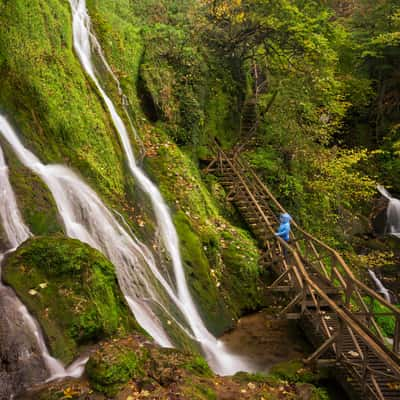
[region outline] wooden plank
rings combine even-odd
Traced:
[[[285,316],[287,320],[300,320],[302,318],[303,314],[301,313],[285,313],[287,314]]]

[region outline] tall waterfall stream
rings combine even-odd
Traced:
[[[81,240],[105,254],[115,266],[119,284],[134,315],[143,328],[162,346],[172,348],[173,344],[164,328],[166,321],[171,322],[188,337],[198,343],[211,366],[216,372],[224,375],[231,374],[239,370],[253,370],[253,366],[242,357],[230,353],[222,342],[218,341],[206,328],[201,318],[188,288],[179,250],[179,240],[169,210],[157,188],[137,165],[130,141],[128,131],[115,106],[102,87],[96,73],[92,60],[91,48],[96,47],[107,70],[112,73],[97,41],[90,31],[90,21],[84,0],[70,0],[73,18],[73,34],[75,51],[86,73],[94,82],[103,98],[119,136],[132,174],[141,189],[150,199],[164,246],[171,259],[173,270],[173,279],[164,276],[162,268],[158,265],[152,252],[118,221],[102,202],[98,195],[71,170],[61,165],[45,165],[30,151],[23,146],[15,131],[5,117],[0,115],[0,133],[7,141],[21,162],[44,181],[53,196],[67,236]],[[13,299],[20,304],[17,308],[23,314],[30,332],[34,335],[47,370],[51,377],[77,375],[82,371],[84,361],[81,360],[66,370],[60,363],[49,355],[39,328],[26,309],[13,294]],[[9,234],[10,247],[16,247],[30,236],[28,228],[24,225],[19,213],[11,187],[7,178],[8,186],[4,195],[14,211],[10,212],[6,211],[1,214],[5,230],[15,231],[15,235]],[[11,289],[0,287],[12,293]]]
[[[150,198],[164,245],[172,259],[176,290],[171,284],[167,284],[157,271],[156,275],[185,318],[196,340],[200,343],[207,358],[214,370],[222,374],[229,374],[238,370],[249,369],[244,360],[231,354],[224,348],[223,344],[217,341],[206,328],[200,316],[188,289],[179,249],[179,240],[168,209],[158,189],[148,178],[136,163],[129,137],[128,131],[111,100],[104,91],[96,75],[96,71],[92,59],[91,47],[99,49],[102,60],[107,70],[111,70],[101,50],[99,43],[90,29],[91,23],[87,10],[85,0],[70,0],[73,18],[73,33],[75,50],[85,71],[95,84],[103,98],[120,138],[128,163],[131,173],[142,189]],[[154,332],[145,323],[139,320],[143,327],[161,344],[167,344],[165,340],[165,334],[159,336],[161,325]],[[132,311],[137,314],[137,307]]]

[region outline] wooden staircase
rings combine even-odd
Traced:
[[[287,296],[288,302],[280,311],[279,316],[298,320],[316,350],[305,362],[336,366],[337,378],[352,398],[388,400],[400,400],[400,310],[388,303],[373,290],[357,279],[339,254],[324,243],[306,232],[292,220],[291,240],[289,244],[274,234],[277,227],[279,214],[286,212],[276,199],[247,163],[238,156],[237,149],[230,153],[224,151],[216,144],[216,156],[205,171],[215,173],[226,190],[228,200],[232,202],[244,219],[257,240],[262,251],[261,264],[274,272],[276,279],[270,287],[271,292],[281,292]],[[394,331],[388,339],[377,322],[378,317],[385,317],[391,319],[395,327]],[[374,304],[381,306],[379,313]]]

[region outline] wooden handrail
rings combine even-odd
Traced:
[[[326,302],[339,318],[341,318],[354,332],[360,336],[362,341],[365,342],[380,359],[384,360],[400,379],[400,358],[396,355],[388,350],[383,344],[377,341],[372,337],[371,337],[369,332],[365,330],[358,320],[338,306],[335,302],[331,300],[329,296],[325,294],[323,290],[311,279],[298,256],[297,251],[292,254],[296,259],[298,267],[305,282]]]
[[[340,265],[355,285],[359,287],[369,295],[380,302],[386,307],[390,309],[392,312],[400,317],[400,310],[394,306],[381,296],[362,282],[357,279],[340,254],[334,249],[319,239],[310,234],[299,226],[293,218],[291,224],[300,232],[306,237],[312,241],[316,243],[332,254],[336,258]],[[248,169],[259,185],[263,188],[265,193],[270,197],[273,202],[279,209],[283,213],[287,212],[275,197],[261,180],[252,168],[248,165]]]
[[[228,172],[237,178],[240,188],[235,195],[238,202],[238,194],[246,193],[239,199],[248,201],[257,212],[264,229],[262,239],[266,241],[266,253],[274,266],[276,261],[276,255],[281,254],[281,262],[276,287],[286,276],[288,280],[288,287],[293,289],[294,297],[280,313],[287,313],[293,306],[301,309],[300,316],[310,316],[315,329],[319,328],[326,341],[309,357],[310,361],[321,356],[326,349],[332,348],[336,357],[336,361],[347,367],[347,372],[357,378],[365,394],[369,393],[373,398],[383,400],[382,390],[386,386],[381,375],[400,382],[400,310],[391,304],[362,282],[358,280],[338,252],[301,228],[292,220],[295,242],[291,245],[275,234],[276,208],[269,207],[271,203],[281,212],[287,212],[250,167],[245,165],[243,160],[236,156],[230,157],[216,144],[218,152],[217,163],[222,173]],[[388,316],[395,318],[396,324],[393,341],[393,351],[386,346],[386,340],[375,317]],[[356,358],[351,358],[343,345],[342,339],[347,331],[350,336],[352,347],[356,352]],[[383,312],[375,312],[367,307],[366,298],[377,301],[386,308]],[[376,370],[369,365],[371,356],[382,363],[382,368]],[[331,313],[339,325],[330,325],[324,317],[327,312]],[[311,263],[306,256],[310,254],[314,258]],[[344,298],[344,303],[336,300],[337,296]],[[352,313],[353,305],[359,308]],[[331,261],[327,268],[325,259]],[[282,248],[286,254],[282,257]]]

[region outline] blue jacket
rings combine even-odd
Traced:
[[[292,219],[290,215],[286,213],[280,215],[280,225],[276,233],[275,234],[283,239],[288,242],[290,237],[290,223],[291,219]]]

